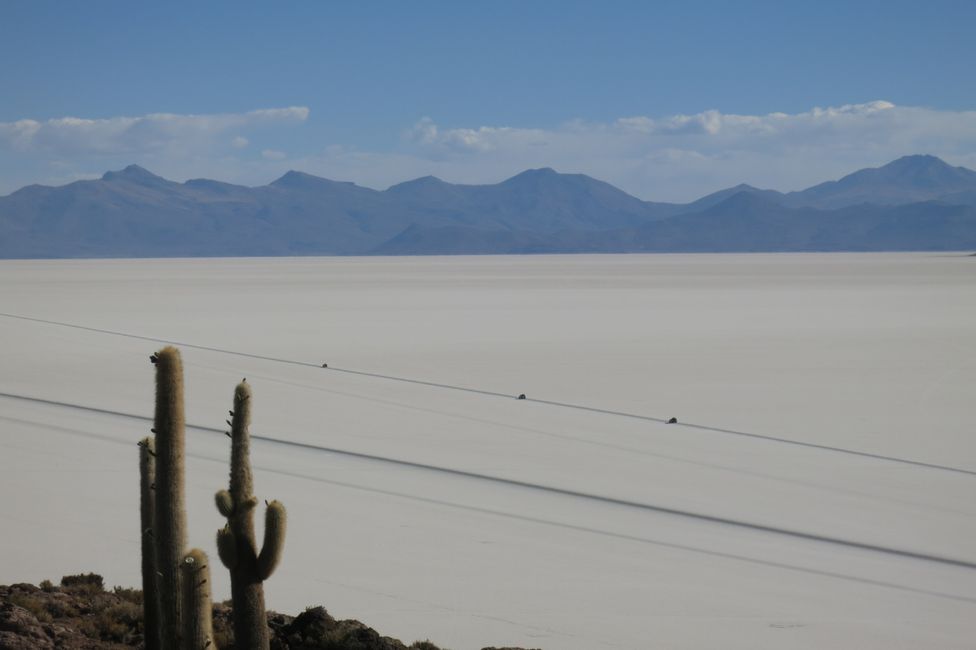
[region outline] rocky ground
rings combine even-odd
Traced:
[[[64,577],[58,586],[46,580],[38,586],[28,584],[0,585],[0,650],[107,650],[144,646],[143,631],[142,594],[140,590],[117,588],[106,592],[101,576],[93,574]],[[442,650],[430,641],[418,641],[408,646],[399,640],[384,636],[359,621],[334,619],[323,607],[313,607],[294,617],[271,612],[267,618],[272,632],[271,649],[277,650]],[[222,650],[234,649],[230,602],[214,605],[213,625],[215,646]],[[486,648],[483,650],[522,650],[514,648]]]

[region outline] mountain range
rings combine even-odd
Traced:
[[[642,201],[611,185],[582,174],[562,174],[548,168],[529,170],[493,185],[454,185],[428,175],[380,191],[291,170],[267,186],[249,187],[202,179],[174,183],[135,165],[102,176],[57,187],[31,185],[0,198],[0,258],[470,254],[585,252],[687,252],[965,250],[976,248],[976,171],[949,165],[935,156],[914,155],[789,194],[740,184],[685,204]]]

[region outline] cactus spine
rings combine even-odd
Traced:
[[[215,500],[219,512],[226,517],[228,522],[217,534],[218,551],[222,562],[230,570],[231,578],[235,648],[242,650],[268,650],[270,642],[264,604],[263,583],[273,572],[280,560],[286,529],[286,514],[284,506],[278,500],[267,504],[265,518],[265,534],[261,551],[257,552],[253,518],[257,500],[253,494],[253,484],[249,455],[251,390],[245,380],[235,388],[231,427],[232,446],[229,490],[218,490]]]
[[[158,606],[157,579],[153,533],[155,506],[154,486],[155,480],[155,445],[151,436],[140,441],[140,510],[144,623],[145,650],[159,650],[160,646],[158,616]]]
[[[184,609],[182,619],[182,649],[187,650],[209,650],[213,644],[212,619],[212,609],[210,591],[210,574],[207,555],[201,549],[193,549],[184,556],[180,566]]]

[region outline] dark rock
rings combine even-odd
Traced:
[[[48,648],[54,648],[53,642],[48,640],[46,644],[37,640],[21,636],[12,632],[0,631],[0,649],[5,650],[45,650]]]
[[[104,590],[101,577],[93,574],[66,577],[61,586],[42,589],[29,584],[0,585],[0,650],[117,650],[142,646],[144,639],[142,627],[142,592],[134,589]],[[354,620],[336,620],[322,607],[313,607],[295,617],[268,611],[268,624],[271,630],[270,650],[441,650],[429,641],[421,641],[408,646],[396,639],[383,636],[365,624]],[[213,604],[214,645],[223,650],[234,650],[231,601]]]
[[[380,636],[375,630],[358,621],[350,620],[336,621],[322,606],[308,609],[278,631],[286,639],[289,650],[407,650],[404,644],[392,638]]]
[[[25,650],[54,648],[54,643],[44,630],[39,620],[31,612],[24,608],[5,601],[0,607],[0,648],[12,650]]]

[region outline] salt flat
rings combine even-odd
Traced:
[[[211,496],[226,483],[229,445],[221,430],[235,383],[245,376],[254,389],[255,493],[284,501],[291,517],[283,564],[266,584],[268,607],[291,614],[315,603],[409,641],[423,637],[458,650],[496,645],[554,648],[969,648],[976,633],[976,445],[972,437],[976,380],[976,258],[933,254],[794,254],[720,255],[0,261],[0,519],[3,523],[0,582],[37,581],[83,571],[101,572],[110,584],[139,585],[137,440],[149,433],[154,375],[147,357],[165,341],[180,343],[187,371],[189,540],[215,557],[214,534],[222,522]],[[228,597],[228,578],[217,569],[215,595]]]

